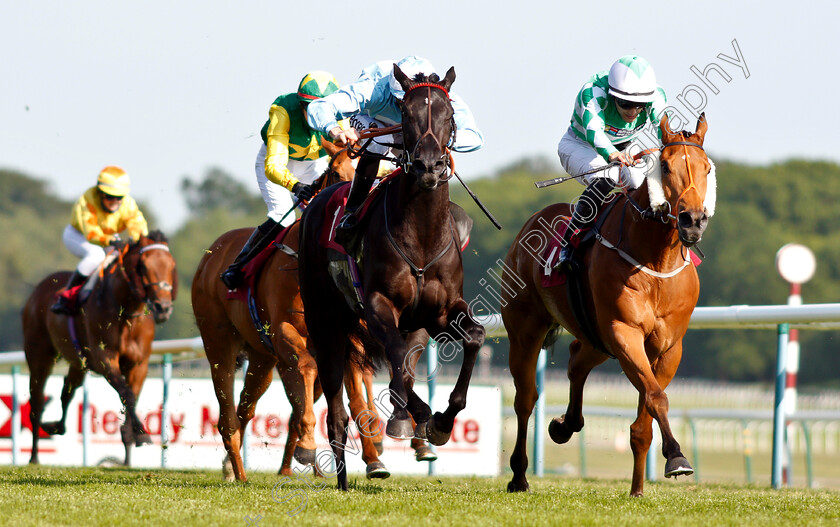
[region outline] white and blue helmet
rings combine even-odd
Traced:
[[[402,72],[410,79],[414,79],[415,75],[422,73],[428,76],[432,74],[437,74],[437,70],[427,59],[415,56],[409,56],[400,60],[397,64]],[[389,78],[389,87],[392,95],[396,98],[402,100],[405,94],[402,87],[394,75],[392,66]]]

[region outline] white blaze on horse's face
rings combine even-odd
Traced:
[[[707,126],[705,117],[701,116],[694,134],[686,132],[672,133],[668,125],[668,120],[666,115],[660,124],[663,145],[660,159],[662,175],[662,185],[667,200],[671,206],[672,213],[676,219],[676,226],[680,242],[687,247],[693,246],[699,242],[708,223],[709,216],[706,201],[708,186],[708,176],[713,169],[703,149],[703,142]]]

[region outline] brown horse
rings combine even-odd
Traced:
[[[124,465],[129,466],[132,442],[138,446],[152,443],[136,413],[135,405],[146,377],[156,323],[162,323],[169,319],[177,292],[177,277],[174,259],[170,253],[167,240],[158,230],[125,247],[104,271],[77,315],[72,317],[51,312],[50,307],[69,276],[69,272],[53,273],[38,284],[24,306],[22,313],[25,353],[30,373],[31,418],[33,441],[30,463],[38,464],[39,427],[49,434],[64,434],[68,407],[77,388],[81,385],[88,369],[102,375],[117,392],[125,408],[126,418],[120,430],[126,453]],[[62,357],[70,363],[61,394],[62,416],[58,422],[41,423],[45,400],[44,386],[56,360]]]
[[[535,369],[540,349],[551,344],[562,328],[577,338],[571,343],[568,370],[570,393],[566,414],[551,421],[548,432],[555,442],[564,443],[583,427],[582,402],[584,384],[590,371],[609,357],[598,348],[616,357],[627,377],[639,393],[637,418],[631,427],[631,446],[634,457],[631,496],[642,496],[645,459],[652,440],[651,418],[656,418],[662,433],[666,477],[693,473],[672,432],[667,416],[668,400],[664,390],[675,375],[682,353],[682,341],[699,294],[699,281],[695,267],[689,263],[687,248],[699,242],[714,206],[704,201],[715,194],[712,167],[702,147],[708,125],[702,115],[694,132],[671,133],[666,116],[662,119],[661,184],[649,175],[646,184],[618,199],[599,228],[600,237],[584,258],[579,280],[585,295],[585,310],[597,337],[591,338],[572,310],[566,286],[543,287],[541,278],[550,265],[535,246],[556,236],[557,225],[568,220],[572,206],[560,203],[543,209],[530,218],[516,238],[507,255],[501,312],[510,340],[510,366],[516,387],[515,406],[518,422],[517,440],[510,462],[514,474],[508,491],[528,490],[526,443],[529,417],[536,401]]]
[[[277,369],[292,407],[288,436],[280,473],[290,475],[292,457],[304,465],[315,465],[315,433],[316,419],[312,404],[321,394],[316,363],[309,349],[309,334],[305,324],[299,290],[297,256],[276,250],[265,263],[254,296],[260,319],[268,330],[273,351],[263,344],[245,302],[227,299],[227,289],[218,276],[233,260],[252,230],[240,229],[223,234],[214,242],[199,264],[193,281],[192,294],[193,309],[209,362],[220,410],[218,426],[235,479],[246,481],[241,454],[242,438],[247,424],[254,416],[256,404],[271,382],[273,369]],[[365,392],[370,392],[372,373],[356,368],[347,372],[345,380],[352,416],[362,430],[361,438],[367,478],[387,478],[390,474],[378,458],[382,440],[375,406],[362,398]],[[321,142],[331,157],[330,167],[317,183],[320,190],[339,181],[349,181],[355,174],[353,164],[346,151],[326,141]],[[232,395],[237,358],[242,351],[249,358],[249,365],[244,385],[237,408]],[[291,226],[282,243],[294,252],[298,250],[298,223]]]
[[[452,67],[441,82],[437,75],[410,80],[395,66],[393,71],[406,93],[401,103],[404,150],[402,173],[379,186],[381,201],[366,216],[367,227],[362,237],[360,272],[364,307],[361,313],[350,306],[330,275],[328,250],[317,242],[327,220],[324,211],[336,187],[319,194],[308,206],[302,218],[300,281],[306,321],[316,352],[320,382],[328,402],[328,434],[336,459],[338,489],[348,489],[344,456],[348,419],[342,402],[341,385],[347,362],[382,359],[382,347],[391,367],[390,395],[394,410],[385,428],[388,436],[400,439],[421,436],[440,446],[449,439],[457,413],[465,407],[467,390],[478,349],[484,341],[484,328],[473,320],[463,296],[463,271],[459,241],[450,217],[448,145],[454,134],[453,110],[447,93],[456,76]],[[404,335],[423,330],[446,344],[463,339],[465,353],[461,371],[446,412],[431,415],[431,408],[412,391],[411,369],[405,360],[418,354],[410,353]],[[357,169],[357,177],[374,178],[379,158],[363,155]],[[348,344],[352,335],[373,336],[365,350],[367,357],[359,357],[357,350]]]

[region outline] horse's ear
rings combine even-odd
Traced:
[[[448,91],[450,90],[451,86],[454,82],[456,76],[454,66],[450,67],[441,83],[442,86]]]
[[[663,143],[666,143],[675,141],[674,137],[676,134],[672,131],[667,113],[662,116],[660,123],[660,127],[662,138]]]
[[[393,66],[393,72],[394,76],[399,83],[402,87],[405,92],[408,92],[410,88],[413,83],[402,71],[396,63]]]
[[[707,132],[708,126],[705,116],[705,111],[699,117],[695,133],[698,137],[698,140],[701,145],[703,144],[705,133]]]
[[[322,148],[326,151],[328,155],[332,158],[341,150],[341,147],[328,140],[322,136],[321,141]]]

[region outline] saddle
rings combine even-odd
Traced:
[[[297,253],[283,243],[291,225],[282,229],[271,243],[243,267],[243,286],[239,287],[235,290],[228,290],[226,298],[246,301],[252,290],[253,290],[265,264],[275,251],[280,250],[297,259]],[[297,219],[292,225],[301,220]]]
[[[282,229],[271,243],[243,267],[243,286],[236,289],[227,291],[226,298],[240,300],[247,304],[251,321],[262,343],[269,351],[274,351],[267,325],[263,324],[260,318],[259,313],[253,293],[256,287],[256,283],[267,261],[278,249],[295,258],[299,257],[297,253],[282,242],[290,230],[291,225]]]
[[[59,297],[64,297],[68,305],[75,313],[81,306],[85,304],[99,280],[104,277],[105,272],[117,259],[119,255],[119,250],[113,250],[106,254],[105,258],[94,273],[93,273],[81,284],[68,289],[62,290],[56,293],[56,299]]]

